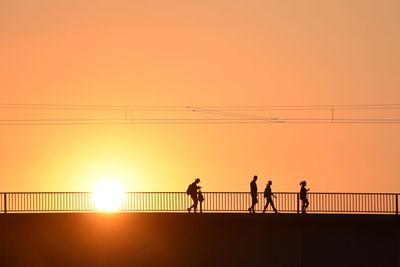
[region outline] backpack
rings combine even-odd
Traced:
[[[193,183],[189,185],[186,191],[187,195],[189,195],[196,194],[197,192],[197,188],[196,184],[193,184]]]
[[[202,202],[204,201],[204,197],[201,191],[199,191],[198,194],[198,199],[201,203]]]
[[[271,193],[271,189],[267,186],[264,191],[264,196],[265,198],[270,197],[271,197],[272,191]]]

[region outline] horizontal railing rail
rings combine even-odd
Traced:
[[[97,209],[90,192],[12,192],[8,193],[2,192],[0,196],[0,213],[60,212],[97,212],[102,210]],[[308,193],[309,206],[306,212],[315,213],[360,213],[383,214],[399,214],[399,193]],[[187,208],[193,203],[189,195],[182,192],[127,192],[118,210],[122,212],[187,212]],[[250,194],[246,192],[203,192],[204,200],[198,207],[200,211],[200,205],[203,212],[247,212],[251,204]],[[301,209],[301,201],[298,193],[288,192],[276,192],[273,200],[278,211],[284,213],[299,213]],[[259,202],[255,207],[257,213],[263,210],[266,200],[261,192],[257,194]],[[271,206],[266,210],[271,212]]]

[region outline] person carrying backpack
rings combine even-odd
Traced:
[[[197,192],[201,187],[197,185],[200,183],[200,179],[198,178],[196,178],[194,182],[188,186],[188,188],[186,192],[192,198],[193,202],[193,204],[188,208],[187,209],[189,213],[190,213],[193,208],[195,214],[197,211],[198,200],[198,196]]]
[[[270,203],[275,213],[278,213],[275,207],[272,197],[276,197],[272,192],[271,186],[273,181],[269,180],[266,187],[264,192],[264,196],[266,199],[266,203],[264,207],[263,213],[265,213],[267,208]]]

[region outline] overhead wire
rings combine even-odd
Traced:
[[[94,125],[153,124],[202,124],[267,123],[400,123],[400,104],[324,105],[291,105],[280,106],[276,105],[268,106],[163,106],[104,105],[52,104],[6,103],[0,103],[0,126],[15,125]],[[48,118],[34,117],[39,114],[34,114],[37,110],[50,111]],[[368,114],[380,110],[384,112],[390,110],[399,112],[397,117],[392,114]],[[283,114],[287,112],[309,112],[313,114],[300,117],[295,114]],[[335,111],[348,112],[359,111],[363,113],[356,116],[352,114],[336,114]],[[68,114],[69,118],[64,117],[56,112],[63,111]],[[191,115],[194,113],[206,115],[200,118]],[[90,117],[84,118],[87,114],[81,112],[91,112]],[[276,114],[264,114],[274,112]],[[119,111],[119,115],[114,114]],[[248,114],[252,112],[257,114]]]

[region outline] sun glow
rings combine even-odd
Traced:
[[[121,184],[117,180],[113,179],[104,179],[97,182],[93,190],[92,196],[93,202],[97,210],[108,212],[116,211],[116,210],[120,209],[123,203],[125,197],[125,193]]]

